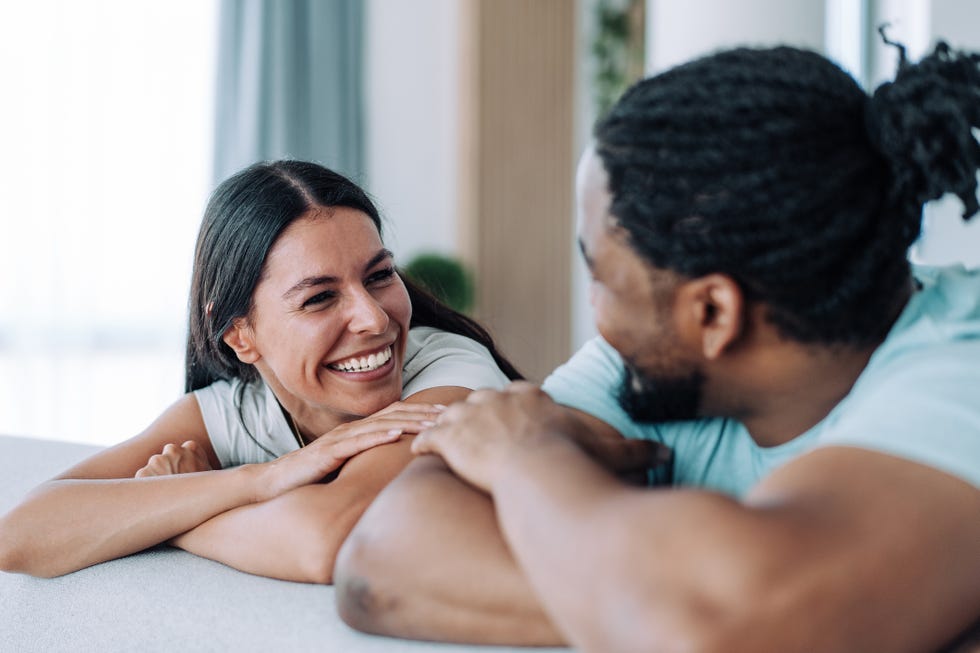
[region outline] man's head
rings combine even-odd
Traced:
[[[598,279],[592,290],[599,330],[645,380],[631,386],[658,385],[657,397],[671,384],[684,389],[668,418],[688,418],[705,364],[737,349],[749,315],[759,315],[783,339],[805,345],[860,348],[874,346],[885,336],[909,287],[907,251],[919,235],[922,203],[951,190],[961,196],[970,215],[976,210],[976,173],[980,152],[969,126],[978,124],[976,56],[955,54],[943,45],[916,66],[903,62],[895,82],[881,86],[871,98],[839,67],[815,53],[789,48],[730,50],[689,63],[635,84],[596,126],[594,149],[585,155],[579,173],[582,245]]]
[[[632,247],[628,233],[611,215],[607,175],[594,151],[589,148],[580,162],[576,183],[580,213],[579,244],[592,278],[590,294],[599,333],[623,356],[627,372],[621,391],[620,402],[630,415],[639,421],[662,421],[690,419],[697,415],[700,407],[703,379],[701,365],[705,355],[715,358],[738,335],[741,327],[741,297],[736,285],[722,275],[708,275],[698,280],[690,280],[670,270],[651,266]],[[657,401],[648,400],[655,385]]]

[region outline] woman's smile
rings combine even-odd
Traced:
[[[354,355],[334,363],[327,364],[327,368],[338,375],[351,380],[363,381],[374,380],[390,373],[394,368],[393,346],[389,344],[379,349]]]

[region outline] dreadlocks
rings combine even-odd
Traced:
[[[925,59],[910,65],[900,45],[900,66],[894,81],[881,85],[870,98],[848,74],[817,53],[788,47],[729,50],[685,64],[635,84],[595,127],[596,149],[609,177],[612,216],[626,231],[632,247],[652,265],[693,277],[719,271],[737,280],[749,299],[766,303],[770,319],[784,336],[803,342],[861,346],[878,341],[886,333],[910,281],[907,251],[920,234],[922,205],[951,191],[965,203],[964,220],[977,213],[977,177],[980,149],[971,129],[980,125],[980,56],[954,51],[941,41]]]

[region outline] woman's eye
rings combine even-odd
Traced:
[[[367,280],[369,284],[379,285],[392,279],[394,275],[394,267],[389,267],[378,271],[370,275]]]
[[[325,303],[334,298],[335,294],[333,291],[324,291],[309,298],[303,302],[302,307],[304,308]]]

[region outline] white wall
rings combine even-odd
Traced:
[[[723,48],[747,45],[771,45],[782,43],[823,51],[825,14],[825,3],[815,0],[704,0],[647,0],[647,72],[655,73],[688,60]]]
[[[459,178],[457,174],[459,68],[458,57],[460,8],[457,0],[367,0],[366,103],[367,118],[366,139],[368,178],[362,181],[377,203],[386,222],[385,242],[396,253],[396,260],[403,264],[413,255],[424,250],[454,253],[458,250],[456,218]]]

